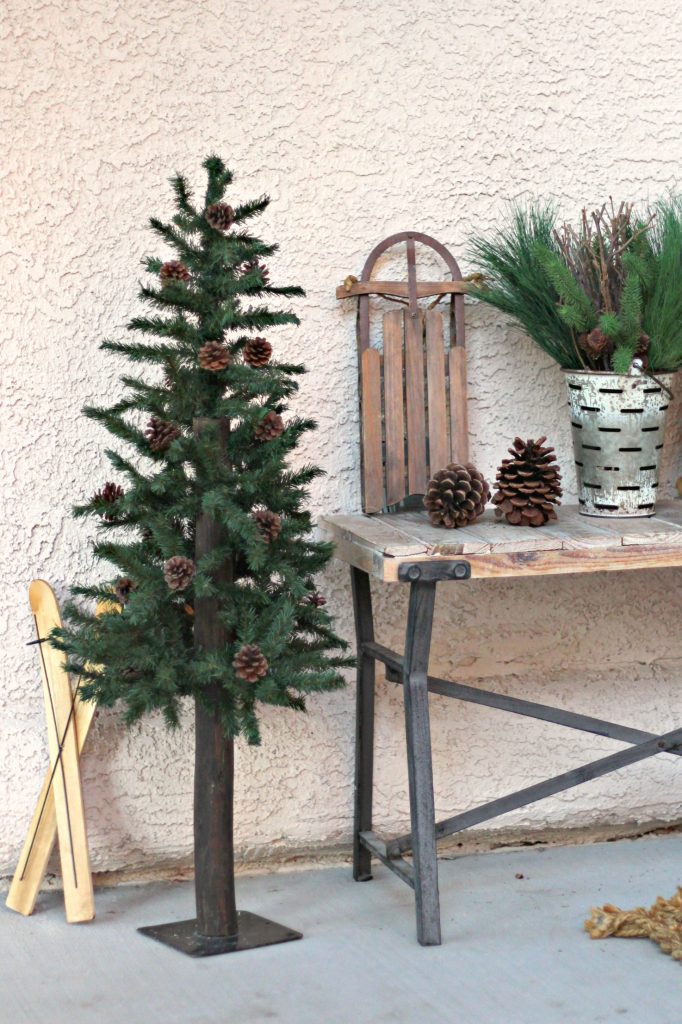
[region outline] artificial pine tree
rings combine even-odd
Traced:
[[[313,465],[291,466],[290,457],[314,421],[289,414],[287,405],[305,368],[270,358],[274,346],[261,335],[275,328],[299,323],[294,313],[280,310],[282,300],[305,294],[298,287],[273,287],[264,263],[277,249],[251,234],[246,224],[268,207],[268,197],[232,206],[222,200],[233,175],[215,155],[203,162],[209,180],[203,202],[195,204],[184,176],[172,178],[176,212],[170,224],[151,218],[151,228],[173,251],[174,259],[145,258],[144,265],[153,280],[141,286],[141,297],[152,311],[129,322],[132,341],[104,343],[101,347],[148,371],[121,377],[126,394],[112,407],[87,407],[83,412],[128,446],[130,453],[106,452],[118,481],[108,481],[74,514],[94,517],[99,529],[93,553],[108,568],[101,583],[73,588],[78,600],[66,608],[66,625],[53,640],[67,654],[69,670],[80,676],[80,694],[106,707],[122,702],[129,723],[158,708],[171,726],[178,724],[182,698],[193,697],[196,706],[195,849],[197,920],[146,931],[197,956],[283,940],[297,934],[235,910],[232,835],[233,741],[240,734],[250,743],[260,742],[257,709],[261,702],[304,711],[306,695],[343,686],[341,668],[350,664],[313,581],[331,558],[331,546],[311,539],[312,521],[305,507],[308,486],[321,472]],[[82,601],[109,601],[119,614],[94,615]]]

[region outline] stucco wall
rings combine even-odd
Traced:
[[[551,193],[567,215],[607,197],[654,197],[679,180],[682,163],[682,11],[675,0],[644,10],[638,0],[504,0],[465,5],[449,0],[273,0],[269,3],[179,0],[5,0],[0,20],[4,146],[0,173],[1,267],[0,620],[3,671],[0,689],[0,872],[15,864],[46,761],[43,715],[25,588],[38,575],[64,588],[91,572],[87,532],[68,518],[69,506],[105,479],[105,435],[78,415],[82,404],[113,397],[120,366],[97,351],[98,340],[118,334],[135,309],[140,257],[154,246],[145,219],[169,211],[168,175],[181,168],[198,181],[201,157],[215,149],[235,167],[240,198],[270,192],[274,200],[262,230],[283,245],[273,276],[306,286],[302,329],[278,332],[277,350],[309,365],[300,404],[316,413],[321,428],[300,454],[323,463],[329,475],[314,487],[315,510],[357,510],[359,503],[354,312],[334,299],[334,288],[386,234],[412,226],[436,235],[460,257],[473,229],[491,229],[507,198]],[[443,590],[436,613],[434,664],[440,673],[653,728],[672,728],[679,702],[681,574],[662,572],[472,585]],[[313,700],[308,717],[265,709],[263,747],[238,751],[238,837],[244,851],[332,844],[348,839],[351,817],[353,684],[345,692]],[[185,857],[191,852],[191,729],[170,736],[156,720],[127,733],[108,712],[100,715],[84,762],[85,786],[94,864],[99,870]],[[438,813],[449,814],[614,747],[604,741],[436,699],[432,700]],[[569,429],[559,371],[520,335],[469,303],[471,455],[491,474],[513,435],[547,433],[557,445],[573,497]],[[671,760],[659,758],[501,821],[529,828],[679,817],[679,777]],[[377,826],[405,825],[407,797],[400,695],[382,681],[378,709]],[[344,634],[351,634],[347,575],[337,565],[321,583]],[[406,594],[397,588],[377,599],[381,635],[398,643]],[[680,417],[673,411],[666,475],[668,483],[680,472]]]

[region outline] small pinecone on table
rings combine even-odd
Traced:
[[[274,440],[282,434],[284,430],[284,424],[281,416],[277,413],[273,411],[269,411],[261,421],[256,425],[255,432],[257,438],[262,441]]]
[[[227,231],[233,225],[235,216],[233,208],[228,204],[220,202],[209,205],[205,212],[205,217],[210,226],[218,230]]]
[[[280,515],[264,508],[254,512],[253,517],[260,533],[263,539],[266,543],[276,540],[281,531],[281,519]]]
[[[268,670],[268,663],[257,645],[251,644],[244,644],[236,654],[233,661],[233,667],[237,676],[246,681],[254,683],[265,676]]]
[[[432,525],[453,528],[467,526],[483,513],[485,505],[490,498],[490,489],[482,474],[470,462],[463,465],[453,463],[435,474],[429,484],[423,501]]]
[[[201,367],[206,370],[216,372],[226,369],[231,364],[231,356],[228,348],[222,343],[218,341],[207,341],[200,349],[198,355],[198,360]]]
[[[94,494],[91,500],[94,502],[103,502],[107,504],[114,505],[118,500],[124,496],[124,491],[121,486],[112,482],[106,482],[101,489]],[[104,512],[103,517],[105,520],[111,522],[115,520],[116,516],[113,510],[110,512]]]
[[[265,338],[259,337],[249,339],[243,351],[245,362],[253,368],[261,368],[269,362],[272,354],[272,346]]]
[[[162,283],[174,281],[186,282],[190,280],[190,273],[187,267],[180,261],[176,260],[172,260],[164,263],[161,267],[159,275]]]
[[[151,450],[156,453],[162,452],[166,450],[174,440],[181,436],[181,431],[173,424],[152,416],[149,421],[145,434]]]
[[[193,560],[186,557],[178,555],[170,558],[164,563],[164,577],[167,584],[171,590],[179,591],[187,588],[191,583],[196,573],[196,566]]]
[[[511,458],[502,460],[496,479],[497,490],[492,500],[496,507],[495,514],[497,518],[505,517],[510,524],[538,527],[557,517],[554,505],[559,505],[562,492],[560,484],[561,475],[557,465],[553,447],[543,447],[546,437],[535,440],[523,440],[517,437],[509,451]]]

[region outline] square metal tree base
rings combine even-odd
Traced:
[[[247,911],[238,911],[238,933],[236,937],[212,937],[200,935],[197,931],[197,923],[195,919],[174,923],[138,928],[139,932],[195,958],[228,953],[286,942],[303,938],[301,933]]]

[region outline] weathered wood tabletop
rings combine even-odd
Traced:
[[[492,508],[471,526],[453,531],[432,527],[425,512],[413,511],[375,515],[356,514],[323,517],[319,522],[323,532],[335,545],[338,558],[387,582],[398,582],[398,570],[401,563],[462,558],[471,565],[471,578],[488,578],[592,572],[682,566],[682,499],[659,502],[655,516],[649,518],[613,519],[581,516],[577,505],[560,507],[557,522],[539,528],[515,527],[495,519]]]

